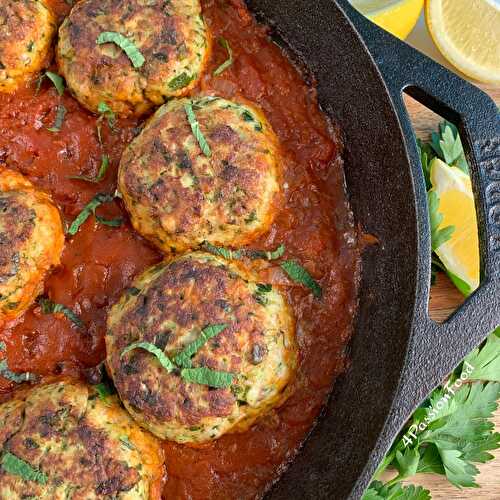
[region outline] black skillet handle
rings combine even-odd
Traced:
[[[401,380],[400,399],[402,412],[410,413],[414,404],[425,397],[468,353],[482,342],[490,331],[500,324],[500,120],[497,106],[485,93],[373,24],[351,7],[347,0],[336,0],[361,35],[385,82],[397,113],[406,143],[414,180],[414,188],[419,216],[419,255],[418,300],[408,356],[408,370]],[[449,320],[440,326],[429,319],[427,309],[428,305],[431,249],[426,192],[415,136],[403,99],[404,91],[424,105],[458,126],[471,171],[479,228],[482,277],[481,286]]]

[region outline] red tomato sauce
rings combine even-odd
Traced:
[[[204,14],[214,38],[214,50],[208,71],[196,91],[236,99],[243,97],[260,105],[281,140],[285,162],[286,203],[269,233],[251,246],[262,249],[275,249],[281,242],[286,245],[285,257],[299,260],[319,282],[323,290],[322,300],[314,299],[310,291],[288,280],[276,263],[264,266],[263,277],[274,284],[282,285],[297,319],[297,336],[300,349],[300,365],[292,396],[282,407],[272,412],[246,433],[227,435],[205,447],[197,449],[171,443],[164,443],[167,474],[163,497],[171,499],[248,499],[261,496],[292,458],[313,424],[328,396],[335,378],[347,366],[344,349],[352,333],[352,319],[355,312],[359,266],[359,252],[356,233],[345,194],[341,155],[342,145],[338,134],[319,109],[314,87],[305,83],[304,78],[279,47],[271,41],[267,28],[256,23],[241,0],[202,0]],[[9,367],[17,371],[30,371],[44,376],[58,374],[80,377],[84,369],[98,365],[105,357],[104,336],[107,311],[139,272],[162,259],[161,255],[136,233],[127,221],[121,228],[102,226],[91,216],[74,237],[68,237],[60,266],[45,281],[45,295],[71,308],[84,320],[86,328],[81,331],[60,315],[43,314],[37,305],[0,331],[0,341],[6,342]],[[122,150],[138,131],[138,120],[120,120],[114,132],[103,122],[103,145],[99,143],[96,131],[96,117],[82,108],[66,91],[62,98],[46,78],[37,94],[35,82],[13,95],[0,95],[0,162],[24,174],[38,187],[49,192],[69,225],[92,197],[98,192],[113,193],[116,187],[116,174]],[[96,184],[69,179],[72,175],[97,175],[103,153],[110,156],[111,165],[104,181]],[[234,64],[217,78],[212,73],[227,57],[226,50],[215,41],[223,35],[233,50]],[[128,221],[126,213],[118,200],[98,209],[98,213],[109,218],[121,215]],[[46,130],[54,123],[57,106],[62,102],[67,112],[61,131],[57,133]],[[63,0],[48,0],[61,21],[71,8]],[[0,392],[7,393],[14,387],[0,377]]]

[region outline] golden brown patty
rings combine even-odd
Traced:
[[[49,9],[39,0],[1,0],[0,5],[0,92],[14,92],[21,82],[28,80],[32,74],[38,72],[49,63],[51,43],[56,31],[56,21]]]
[[[122,500],[159,499],[158,481],[162,474],[162,455],[160,444],[149,434],[141,430],[120,406],[116,396],[108,396],[102,401],[96,391],[82,383],[74,381],[60,381],[45,385],[41,385],[19,395],[9,402],[0,405],[0,500],[13,500],[33,498],[48,500],[113,498]],[[23,460],[32,473],[28,476],[11,465]]]
[[[60,28],[57,52],[58,65],[70,88],[80,103],[90,110],[96,112],[101,101],[107,103],[113,111],[122,115],[140,115],[171,97],[184,95],[197,83],[208,59],[210,44],[203,19],[199,0],[84,0],[76,4]],[[135,67],[124,51],[114,43],[96,44],[102,32],[118,32],[135,45],[145,59],[141,67]]]
[[[214,97],[174,100],[160,108],[150,120],[142,132],[123,153],[119,173],[119,187],[135,229],[165,252],[182,251],[199,246],[204,241],[217,245],[238,247],[246,244],[269,229],[279,206],[282,160],[277,138],[261,111],[248,104],[241,104]],[[203,153],[190,125],[185,107],[190,104],[201,131],[210,149],[210,157]]]
[[[258,284],[254,275],[242,266],[199,251],[153,267],[137,279],[133,286],[111,310],[108,318],[107,349],[107,364],[121,398],[131,415],[142,425],[158,436],[181,443],[202,443],[215,439],[228,432],[245,430],[260,416],[287,398],[286,388],[295,370],[297,359],[293,317],[282,295],[269,285]],[[227,387],[189,381],[186,377],[197,367],[232,374],[232,383]],[[181,363],[176,356],[215,325],[224,325],[224,329],[197,350],[187,364]],[[140,347],[123,354],[123,350],[139,340],[155,346],[178,366],[169,373],[154,355]],[[180,368],[188,368],[188,373]]]
[[[0,323],[15,318],[25,311],[43,290],[43,281],[48,271],[59,263],[64,244],[64,232],[59,212],[48,195],[35,189],[31,183],[19,173],[0,167]]]

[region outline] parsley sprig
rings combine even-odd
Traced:
[[[416,412],[395,441],[375,475],[375,479],[365,493],[362,500],[384,500],[389,499],[430,500],[430,492],[420,487],[410,486],[403,487],[401,481],[420,473],[432,473],[445,476],[450,483],[460,488],[477,487],[475,478],[478,473],[477,464],[492,460],[493,456],[490,451],[500,448],[500,433],[495,432],[492,417],[497,408],[500,395],[500,327],[496,327],[484,344],[467,356],[464,361],[450,376],[445,384],[436,388]],[[427,189],[431,191],[430,164],[436,156],[449,165],[458,167],[468,174],[468,167],[457,129],[451,123],[443,122],[439,127],[439,131],[433,134],[430,143],[419,142],[421,161]],[[430,192],[429,199],[432,245],[433,251],[451,237],[452,228],[439,228],[443,218],[439,213],[439,199]],[[469,286],[449,272],[434,252],[432,260],[434,274],[437,270],[445,271],[460,291],[467,297],[472,291]],[[396,476],[385,484],[378,480],[383,472],[391,468],[397,472]],[[450,392],[450,387],[459,379],[467,379],[460,389]],[[407,438],[410,431],[415,433],[415,440]],[[416,431],[423,422],[425,429],[420,432]]]
[[[131,351],[137,349],[143,349],[153,354],[168,373],[178,371],[181,377],[188,382],[204,385],[216,388],[226,388],[231,386],[235,376],[231,373],[215,370],[205,367],[192,368],[191,358],[212,338],[216,337],[220,333],[227,328],[226,324],[207,325],[201,332],[198,338],[184,347],[172,360],[159,348],[155,345],[149,342],[136,342],[130,345],[121,352],[121,358]]]
[[[420,153],[420,157],[428,194],[428,202],[431,231],[432,250],[434,251],[451,238],[455,229],[455,226],[439,227],[444,217],[439,212],[439,205],[440,201],[438,195],[433,191],[430,176],[431,163],[434,158],[438,158],[449,165],[459,168],[465,173],[469,173],[468,167],[458,130],[452,123],[445,121],[439,125],[439,130],[433,133],[430,142],[417,141]],[[433,252],[432,261],[432,283],[435,282],[437,271],[444,271],[454,284],[465,297],[472,293],[470,286],[444,266],[437,255]]]
[[[400,482],[391,486],[385,485],[379,481],[373,481],[369,489],[365,493],[362,500],[430,500],[430,492],[422,487],[417,487],[413,485],[403,487]]]
[[[497,328],[488,341],[479,349],[470,354],[459,369],[450,378],[446,384],[437,388],[415,413],[392,447],[375,475],[376,480],[387,469],[397,470],[397,475],[385,485],[388,489],[383,489],[378,481],[374,481],[364,495],[363,500],[393,498],[388,495],[390,489],[402,481],[419,473],[432,473],[446,476],[449,482],[457,487],[477,487],[475,480],[478,470],[475,464],[484,463],[494,458],[490,451],[500,448],[500,433],[495,432],[492,417],[498,406],[497,402],[500,397],[500,383],[487,379],[491,370],[497,370],[494,374],[494,380],[499,377],[500,352],[493,347],[495,342],[500,342],[500,328]],[[450,389],[465,371],[470,383],[463,384],[459,390]],[[416,431],[422,422],[426,422],[426,429],[421,432]],[[414,432],[417,437],[411,442],[408,438],[409,431]],[[474,366],[473,373],[467,370],[470,365]],[[480,381],[471,381],[476,377],[481,377]],[[408,496],[413,500],[421,497],[417,496]]]
[[[489,337],[481,348],[476,349],[465,358],[465,361],[475,368],[469,375],[469,379],[474,380],[482,380],[500,382],[500,327],[498,327]]]

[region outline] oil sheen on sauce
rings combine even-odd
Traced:
[[[283,287],[297,319],[297,335],[300,348],[300,367],[292,396],[282,407],[272,412],[245,433],[228,435],[205,447],[195,448],[169,443],[164,444],[167,474],[162,497],[172,499],[248,499],[260,496],[292,458],[314,422],[331,389],[334,378],[345,368],[344,348],[352,332],[352,318],[355,311],[359,257],[356,235],[344,190],[340,139],[319,109],[314,88],[306,83],[300,73],[278,46],[271,41],[267,28],[256,23],[241,0],[202,0],[204,15],[216,41],[221,35],[228,41],[234,53],[234,64],[219,76],[212,76],[213,72],[227,57],[225,49],[215,42],[209,69],[196,92],[215,94],[228,98],[243,97],[260,105],[280,138],[285,160],[286,206],[279,214],[269,233],[253,244],[254,248],[273,249],[283,242],[286,246],[286,257],[299,260],[319,282],[323,290],[322,300],[315,299],[309,291],[287,279],[277,264],[261,264],[262,279]],[[72,308],[85,322],[86,330],[79,330],[63,317],[43,314],[35,304],[24,316],[0,330],[0,341],[6,342],[9,366],[14,370],[29,371],[48,376],[58,374],[80,377],[84,369],[98,365],[105,357],[104,340],[106,312],[139,272],[162,259],[161,255],[132,230],[128,222],[120,228],[101,226],[91,217],[74,237],[67,239],[61,266],[46,280],[45,293],[53,300]],[[99,143],[96,131],[96,117],[83,109],[67,92],[61,98],[46,79],[38,93],[34,82],[13,95],[0,95],[0,162],[24,174],[40,188],[50,192],[68,225],[97,192],[113,193],[116,186],[116,171],[123,148],[138,132],[141,122],[134,120],[120,120],[116,132],[103,125],[103,145]],[[105,180],[97,185],[67,178],[74,175],[96,176],[103,153],[110,156],[111,165]],[[59,102],[68,110],[60,133],[49,132]],[[108,217],[127,216],[118,201],[99,209],[99,214]],[[71,8],[62,0],[46,0],[61,21]],[[12,385],[0,378],[0,394],[12,391]]]

